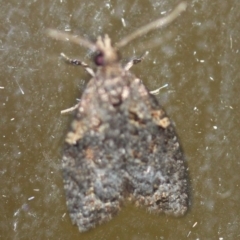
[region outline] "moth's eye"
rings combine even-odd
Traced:
[[[94,59],[94,61],[97,66],[103,66],[104,64],[104,54],[101,52],[97,53],[97,54]]]

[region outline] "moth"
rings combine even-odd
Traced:
[[[84,232],[102,223],[110,220],[121,208],[126,199],[131,201],[138,206],[145,206],[148,211],[155,213],[164,213],[169,215],[180,216],[186,213],[189,203],[187,170],[183,153],[173,125],[169,118],[155,97],[144,85],[141,80],[129,71],[131,66],[141,60],[128,62],[124,67],[120,62],[119,49],[134,39],[152,30],[172,22],[186,7],[186,3],[182,2],[168,15],[149,24],[137,30],[113,46],[108,35],[98,37],[96,43],[92,43],[82,38],[54,30],[48,30],[48,35],[59,40],[67,40],[84,46],[95,52],[94,61],[98,69],[94,72],[87,64],[78,60],[73,60],[62,54],[67,61],[74,64],[83,66],[92,77],[81,97],[81,101],[74,107],[75,114],[69,131],[65,139],[62,162],[64,186],[67,205],[72,222],[78,226],[80,232]]]

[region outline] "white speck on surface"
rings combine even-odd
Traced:
[[[200,60],[201,63],[205,62],[205,60]]]
[[[17,80],[16,81],[16,82],[22,94],[24,95],[24,91],[23,90],[20,86]]]
[[[62,216],[63,219],[66,215],[66,214],[65,212]]]
[[[201,26],[202,23],[200,22],[193,22],[192,25],[195,26]]]
[[[29,197],[28,200],[30,201],[34,199],[36,197],[33,196],[31,197]]]
[[[19,214],[20,210],[18,209],[14,214],[13,216],[17,216]]]
[[[33,189],[33,191],[36,191],[37,192],[41,190],[37,189]]]
[[[15,118],[11,118],[11,121],[15,120]]]
[[[97,20],[98,16],[99,16],[100,12],[96,12],[95,17],[94,15],[94,20]]]
[[[194,228],[197,224],[197,222],[195,222],[192,227]]]
[[[125,18],[121,18],[122,23],[123,27],[126,27],[126,23],[124,19]]]
[[[191,233],[191,231],[189,231],[187,235],[187,237],[189,237]]]
[[[214,81],[214,78],[213,77],[209,77],[210,79],[210,80]]]
[[[214,129],[217,129],[217,126],[213,126]]]
[[[30,212],[28,212],[28,215],[33,217],[36,218],[36,214],[34,214]]]
[[[160,14],[162,15],[166,13],[166,11],[162,11]]]
[[[0,89],[4,89],[4,87],[2,86],[0,86]]]
[[[13,230],[16,231],[17,227],[17,221],[13,223]]]

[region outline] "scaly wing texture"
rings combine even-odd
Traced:
[[[183,156],[173,126],[154,96],[150,95],[148,91],[142,83],[128,72],[112,69],[108,73],[103,69],[98,75],[100,79],[91,79],[83,95],[69,133],[66,138],[63,160],[64,183],[67,199],[67,204],[73,223],[78,225],[78,229],[82,232],[111,219],[119,210],[123,201],[126,197],[132,199],[136,204],[146,206],[151,212],[163,212],[174,215],[182,215],[186,212],[188,204],[186,173]],[[101,78],[101,74],[106,75]]]

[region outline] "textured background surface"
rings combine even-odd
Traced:
[[[200,1],[194,0],[189,2],[188,10],[173,24],[165,29],[156,31],[133,42],[122,50],[123,59],[141,55],[145,52],[143,42],[157,38],[167,31],[172,31],[177,34],[174,39],[152,50],[144,62],[133,67],[132,71],[143,80],[149,89],[155,89],[167,83],[168,87],[161,91],[158,98],[176,125],[177,131],[187,156],[191,177],[193,203],[190,211],[185,217],[177,219],[149,214],[144,210],[129,206],[123,209],[119,215],[110,222],[80,236],[77,227],[72,226],[66,210],[61,171],[61,150],[64,137],[69,125],[70,116],[60,116],[60,111],[73,105],[80,96],[89,77],[82,69],[65,64],[59,57],[60,51],[91,63],[90,53],[81,47],[67,43],[55,41],[46,37],[43,31],[49,27],[60,29],[70,28],[73,32],[93,39],[100,34],[108,33],[115,42],[138,27],[158,17],[175,6],[178,1],[174,0],[164,1],[149,0],[89,1],[83,0],[77,4],[72,1],[1,1],[0,20],[1,24],[0,35],[0,86],[5,88],[0,90],[0,213],[0,239],[80,239],[173,239],[236,239],[240,234],[240,216],[236,213],[240,207],[239,124],[240,115],[239,106],[239,89],[240,85],[239,62],[240,29],[238,19],[240,4],[238,0],[220,1],[214,0]],[[121,19],[125,19],[126,27],[124,27]]]

